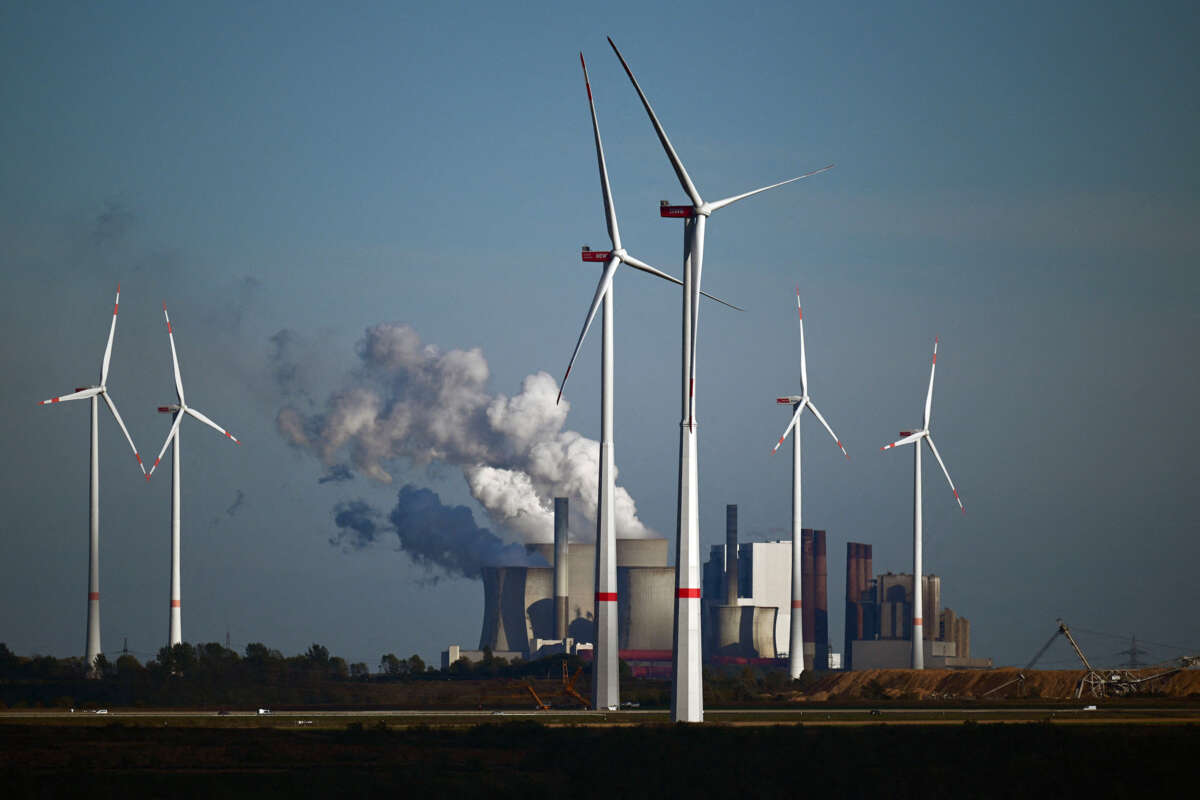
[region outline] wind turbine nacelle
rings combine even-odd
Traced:
[[[581,253],[582,261],[587,262],[606,262],[611,256],[611,251],[594,251],[584,247]]]
[[[695,210],[693,206],[689,205],[682,205],[676,206],[667,204],[666,200],[660,203],[660,217],[667,218],[692,218],[695,214]]]
[[[800,402],[803,398],[800,396],[789,396],[785,397],[776,397],[776,403],[790,405]]]
[[[913,431],[900,431],[898,436],[905,437],[911,435],[915,432]]]

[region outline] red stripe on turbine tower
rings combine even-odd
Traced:
[[[792,600],[792,609],[802,609],[802,601],[798,600]]]
[[[89,601],[94,600],[99,600],[100,596],[99,592],[89,592],[88,597]]]
[[[618,600],[618,596],[616,592],[595,592],[595,600],[599,602],[615,602]]]
[[[171,600],[171,607],[174,608],[180,608],[181,606],[181,601],[179,600]]]
[[[677,598],[684,599],[699,599],[701,596],[701,590],[698,588],[682,588],[677,590]]]

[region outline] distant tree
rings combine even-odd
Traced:
[[[135,656],[126,653],[118,657],[116,663],[117,674],[122,675],[137,674],[135,673],[144,672],[144,668]]]
[[[191,672],[197,664],[197,655],[194,647],[190,643],[182,642],[170,647],[164,647],[159,650],[157,658],[158,663],[170,673],[175,674],[185,674]]]
[[[318,665],[327,665],[330,660],[329,649],[316,643],[313,643],[308,650],[305,655],[308,660]]]
[[[426,666],[422,659],[416,654],[414,654],[408,658],[409,672],[413,674],[418,674],[426,671]]]
[[[349,674],[347,663],[341,656],[335,656],[328,661],[328,667],[330,676],[336,679],[345,679]]]
[[[380,660],[380,671],[385,674],[392,677],[400,677],[406,674],[409,666],[407,662],[401,660],[391,653],[382,656]]]
[[[103,653],[98,653],[94,659],[90,673],[91,676],[101,678],[108,677],[114,674],[114,668]]]
[[[369,669],[366,663],[360,662],[349,664],[349,669],[351,678],[359,680],[364,680],[369,677]]]

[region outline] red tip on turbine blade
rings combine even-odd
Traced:
[[[58,397],[54,397],[56,398],[52,398],[50,402],[52,403],[56,403],[60,402],[60,398]]]
[[[114,308],[113,313],[115,317],[118,313],[119,306],[119,302],[118,302],[114,304]]]
[[[135,458],[138,463],[141,464],[142,462],[141,458],[139,453],[135,452]]]
[[[159,464],[161,459],[157,457],[152,467],[152,470],[157,468]]]
[[[151,474],[149,473],[148,472],[145,476],[145,480],[148,482],[149,482],[151,478]]]
[[[166,321],[167,329],[169,334],[173,334],[173,331],[172,326],[169,320]]]
[[[936,364],[937,356],[936,350],[933,354],[932,361],[933,364]]]

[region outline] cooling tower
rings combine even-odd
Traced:
[[[660,566],[650,567],[625,567],[619,566],[617,570],[618,592],[618,632],[619,650],[647,650],[670,651],[673,639],[673,617],[675,586],[675,571],[673,567]]]
[[[480,643],[481,650],[530,652],[531,645],[536,638],[551,639],[554,627],[553,601],[551,597],[553,570],[548,568],[508,567],[483,567],[482,572],[485,604]]]

